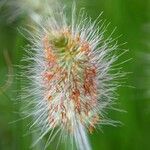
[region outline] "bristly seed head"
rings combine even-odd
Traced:
[[[112,102],[115,98],[115,92],[118,86],[118,78],[125,76],[122,72],[113,66],[114,62],[119,58],[114,52],[118,47],[117,43],[113,44],[114,41],[111,36],[107,38],[103,37],[107,27],[103,24],[99,27],[96,20],[93,24],[91,21],[82,11],[79,13],[79,17],[76,17],[75,9],[73,7],[71,22],[70,24],[62,7],[56,10],[52,10],[47,20],[39,23],[41,24],[36,29],[36,33],[31,34],[30,40],[33,44],[27,52],[30,55],[24,59],[30,64],[26,76],[29,80],[27,87],[30,96],[25,95],[25,99],[30,100],[32,97],[32,101],[29,101],[28,105],[33,107],[27,111],[27,115],[35,117],[35,121],[31,127],[39,125],[40,136],[36,143],[45,136],[48,132],[52,132],[46,145],[46,146],[54,139],[51,136],[54,130],[57,129],[54,136],[61,130],[61,137],[63,132],[73,136],[80,150],[90,150],[86,136],[86,128],[91,134],[98,124],[112,124],[107,119],[105,115],[106,108],[110,108]]]
[[[45,96],[49,106],[49,122],[53,127],[60,126],[61,122],[63,124],[65,129],[69,131],[73,131],[74,129],[73,119],[71,115],[77,116],[77,120],[80,120],[84,126],[87,126],[91,133],[93,127],[99,122],[99,115],[93,111],[97,103],[97,68],[96,64],[92,63],[92,58],[90,44],[86,41],[80,38],[80,34],[73,36],[69,28],[61,31],[57,31],[54,37],[50,34],[45,35],[43,39],[43,48],[45,56],[45,70],[42,74],[43,76],[43,80],[45,87],[45,92],[46,90]],[[59,102],[55,102],[55,98],[59,95]],[[53,82],[56,82],[56,85],[54,86]],[[49,91],[53,89],[53,93]]]

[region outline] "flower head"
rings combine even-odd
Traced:
[[[43,48],[45,56],[45,64],[44,69],[42,73],[43,81],[43,85],[45,89],[45,95],[46,99],[50,105],[49,116],[50,121],[53,126],[63,125],[65,129],[72,131],[74,130],[74,119],[80,120],[83,124],[89,128],[89,130],[98,122],[99,118],[97,113],[94,109],[97,104],[97,86],[97,67],[96,63],[92,61],[93,57],[91,53],[91,50],[89,41],[85,41],[85,39],[81,39],[80,35],[73,35],[69,29],[62,29],[62,31],[53,31],[56,33],[50,33],[48,32],[45,36],[43,40]]]
[[[116,79],[123,74],[119,72],[111,73],[113,69],[113,63],[119,58],[112,52],[117,49],[117,44],[112,44],[113,41],[111,36],[105,39],[104,34],[106,27],[102,24],[99,28],[96,22],[92,23],[90,18],[85,15],[81,11],[79,16],[76,18],[75,8],[73,8],[71,22],[67,18],[65,12],[61,9],[51,11],[49,18],[41,23],[37,30],[36,28],[37,34],[34,33],[30,39],[32,43],[31,49],[27,50],[29,57],[24,59],[30,64],[27,72],[27,76],[31,87],[28,87],[30,95],[27,99],[32,106],[31,112],[28,109],[27,113],[35,117],[35,122],[32,124],[37,126],[41,132],[41,135],[37,142],[50,131],[53,132],[55,128],[57,131],[54,136],[59,132],[66,133],[73,136],[77,144],[77,148],[83,150],[90,150],[90,146],[88,144],[88,140],[86,136],[86,131],[92,133],[99,124],[107,123],[104,113],[106,108],[110,106],[111,102],[115,97],[114,96],[115,91],[118,86]],[[52,141],[52,137],[48,143]],[[29,99],[31,95],[32,100]]]

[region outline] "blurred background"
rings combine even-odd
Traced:
[[[123,71],[132,73],[126,76],[126,86],[122,87],[118,89],[119,96],[117,101],[118,105],[117,107],[126,111],[126,113],[122,112],[112,111],[109,112],[109,116],[115,120],[119,120],[123,123],[117,127],[109,126],[103,126],[101,131],[97,131],[90,135],[90,138],[93,150],[150,150],[150,0],[77,0],[77,9],[84,7],[87,13],[91,16],[93,20],[103,11],[102,19],[105,19],[111,23],[108,29],[109,34],[116,26],[117,28],[114,37],[122,35],[119,39],[119,43],[128,42],[122,48],[131,50],[120,59],[125,60],[131,58],[133,59],[123,65]],[[0,150],[28,150],[31,144],[31,135],[25,135],[27,131],[27,125],[30,120],[21,120],[15,123],[10,123],[21,118],[18,112],[21,104],[15,101],[16,97],[18,97],[21,84],[21,81],[17,80],[15,75],[19,73],[19,69],[12,66],[21,64],[21,60],[24,54],[23,47],[28,43],[23,36],[19,33],[18,28],[25,23],[25,14],[13,21],[8,23],[9,16],[5,13],[12,11],[0,0]],[[64,1],[67,5],[71,6],[72,0]],[[48,149],[51,150],[55,150],[55,144],[57,141]],[[42,149],[42,147],[38,146],[32,149],[35,150]],[[58,149],[63,150],[63,146]]]

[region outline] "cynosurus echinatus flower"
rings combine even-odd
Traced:
[[[80,11],[78,18],[74,7],[72,11],[71,19],[68,19],[63,9],[58,9],[51,11],[49,18],[44,20],[36,29],[37,33],[31,34],[31,38],[29,38],[32,44],[27,51],[28,55],[25,59],[29,65],[26,76],[30,80],[27,89],[29,93],[29,96],[25,96],[28,102],[29,108],[26,112],[29,116],[34,116],[35,121],[31,127],[36,126],[40,133],[39,137],[34,144],[35,144],[46,135],[48,135],[48,139],[45,146],[46,148],[58,133],[61,138],[67,136],[72,137],[72,144],[75,141],[77,149],[82,150],[89,150],[91,149],[86,132],[92,133],[99,124],[112,123],[105,117],[105,110],[111,107],[112,100],[115,100],[115,92],[118,86],[117,78],[124,75],[119,71],[115,71],[113,64],[120,57],[113,53],[118,47],[116,43],[113,44],[114,40],[110,36],[107,38],[103,37],[107,27],[102,23],[100,27],[96,20],[93,24],[91,20],[84,12]]]

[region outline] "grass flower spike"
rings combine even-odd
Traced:
[[[110,123],[105,115],[105,110],[110,107],[112,102],[115,98],[115,92],[118,86],[117,79],[118,77],[122,77],[124,75],[119,71],[114,72],[113,63],[119,58],[113,52],[118,48],[117,43],[113,44],[113,40],[111,37],[105,38],[104,33],[107,27],[102,23],[100,28],[96,20],[93,24],[89,17],[81,10],[78,18],[74,7],[72,11],[71,21],[70,21],[62,8],[58,9],[51,10],[49,18],[45,20],[36,28],[37,34],[31,34],[31,38],[29,39],[32,43],[32,45],[27,51],[28,55],[25,59],[29,65],[26,76],[29,80],[27,90],[25,93],[26,101],[29,109],[26,112],[27,116],[34,116],[34,122],[30,127],[37,127],[40,135],[35,144],[46,135],[49,137],[45,146],[49,145],[57,134],[60,134],[60,139],[68,135],[76,144],[78,150],[90,150],[91,148],[87,136],[87,132],[92,133],[99,124]],[[29,95],[26,95],[28,91]]]

